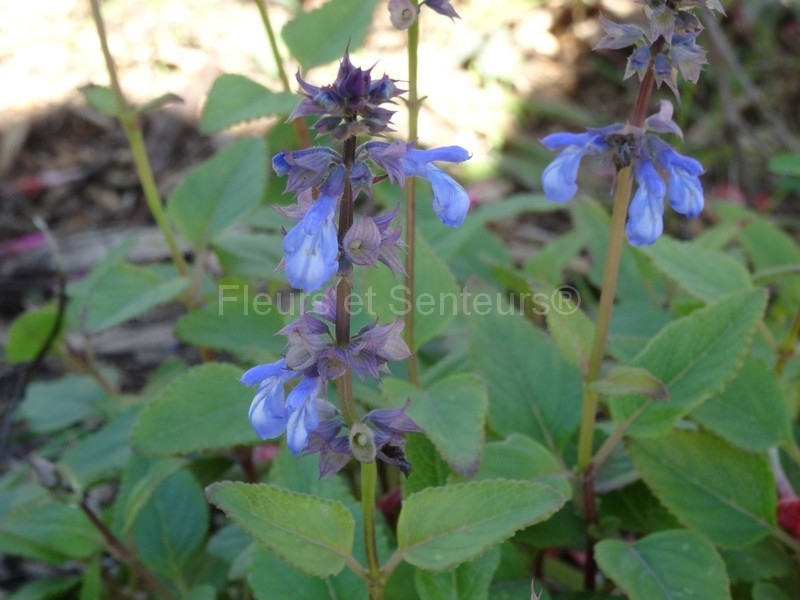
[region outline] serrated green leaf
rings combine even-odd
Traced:
[[[751,358],[747,360],[740,371],[721,393],[711,397],[691,412],[691,418],[713,432],[741,448],[754,451],[762,451],[791,440],[791,423],[782,394],[781,387],[776,375],[760,361]]]
[[[62,429],[91,417],[101,416],[100,406],[109,396],[91,376],[68,375],[60,379],[49,382],[36,382],[28,386],[25,397],[20,407],[20,413],[34,432],[45,433]]]
[[[97,431],[80,439],[75,445],[66,450],[61,458],[60,463],[77,481],[81,489],[85,490],[102,479],[115,475],[124,467],[130,454],[129,434],[140,410],[137,408],[114,418]]]
[[[265,141],[260,138],[251,138],[235,143],[191,171],[169,198],[167,208],[169,216],[196,250],[201,250],[219,233],[234,224],[259,205],[266,182],[267,155]]]
[[[621,530],[642,534],[652,533],[657,531],[681,528],[681,525],[673,515],[666,510],[658,501],[647,486],[640,479],[632,484],[603,495],[602,504],[602,514],[603,518],[616,520]]]
[[[406,561],[421,569],[436,571],[447,570],[474,558],[513,535],[518,530],[547,518],[565,504],[566,499],[550,486],[524,481],[487,480],[423,490],[406,498],[397,525],[398,549]]]
[[[254,391],[240,383],[241,370],[229,364],[207,363],[194,368],[179,376],[160,393],[142,412],[134,428],[132,437],[135,449],[144,454],[161,455],[178,454],[251,443],[258,441],[250,426],[247,415]]]
[[[59,504],[39,504],[35,503],[22,505],[0,516],[0,553],[21,556],[43,561],[49,564],[58,565],[69,559],[86,559],[102,547],[102,537],[86,516],[78,507]]]
[[[580,373],[562,357],[544,334],[519,315],[498,311],[485,316],[474,316],[469,319],[471,334],[471,350],[474,367],[487,383],[489,392],[489,422],[492,429],[502,436],[519,433],[532,438],[557,454],[579,426],[582,391]]]
[[[5,347],[6,360],[11,364],[18,364],[33,360],[40,351],[56,325],[56,321],[58,317],[58,309],[53,303],[43,307],[27,311],[15,319],[8,328],[7,339]],[[51,350],[58,347],[63,329],[63,321],[59,327],[50,346]]]
[[[283,278],[283,274],[276,274],[275,269],[283,257],[282,243],[283,237],[278,231],[272,232],[245,233],[233,230],[229,230],[218,234],[214,239],[211,245],[225,273],[267,279]],[[276,211],[271,211],[277,215]]]
[[[682,430],[677,430],[657,438],[631,440],[627,448],[643,479],[659,499],[683,524],[721,546],[732,547],[754,543],[769,534],[775,526],[777,499],[773,476],[766,456],[745,452],[707,433]]]
[[[203,584],[192,588],[186,594],[183,600],[216,600],[217,596],[215,588],[209,584]]]
[[[765,290],[752,290],[733,295],[673,322],[662,330],[632,362],[630,366],[644,368],[668,387],[670,400],[666,402],[647,400],[640,396],[612,397],[609,402],[612,414],[617,423],[625,422],[638,411],[642,411],[628,429],[629,435],[658,435],[667,431],[682,417],[724,386],[736,373],[748,348],[755,328],[763,313],[766,300]]]
[[[428,487],[444,486],[451,472],[450,468],[438,452],[432,442],[424,434],[406,437],[406,458],[412,466],[413,476],[401,480],[404,497]]]
[[[296,106],[302,97],[289,92],[273,92],[264,86],[243,75],[225,73],[219,76],[214,82],[210,90],[200,118],[200,127],[203,132],[216,132],[240,123],[272,115],[288,115]]]
[[[199,548],[206,536],[209,517],[209,508],[204,498],[202,489],[193,476],[186,470],[181,470],[172,475],[160,484],[148,503],[143,509],[133,528],[137,556],[151,568],[177,582],[184,580],[183,569],[194,552]]]
[[[530,480],[552,486],[567,499],[571,498],[572,490],[566,474],[556,458],[544,446],[525,436],[518,434],[511,434],[506,440],[487,444],[481,466],[474,478],[476,481],[501,478]]]
[[[406,287],[402,280],[396,277],[386,268],[362,269],[356,276],[355,290],[361,290],[361,294],[354,294],[354,299],[362,302],[352,310],[354,317],[360,317],[359,323],[366,323],[377,318],[382,322],[388,322],[404,314],[411,308],[415,309],[414,330],[415,345],[417,349],[423,344],[437,336],[444,328],[461,310],[462,297],[455,278],[448,267],[419,233],[416,238],[415,271],[415,287],[416,299],[410,304],[405,298]]]
[[[264,548],[260,546],[255,549],[248,571],[248,582],[257,600],[290,600],[323,598],[331,600],[366,600],[368,596],[366,585],[351,570],[345,570],[335,575],[323,579],[306,574],[296,569]]]
[[[644,250],[653,260],[656,267],[666,275],[677,282],[684,289],[695,297],[707,302],[715,302],[729,295],[752,287],[750,275],[742,264],[722,252],[702,247],[694,243],[677,241],[667,237],[662,237],[653,245]]]
[[[267,548],[302,572],[319,577],[326,577],[338,573],[344,566],[352,548],[355,523],[351,514],[345,506],[340,503],[290,491],[271,485],[234,482],[223,482],[210,485],[206,491],[209,501],[219,508]]]
[[[463,563],[452,571],[441,573],[434,573],[427,571],[417,570],[415,574],[415,585],[421,600],[438,600],[446,598],[456,598],[460,600],[487,600],[491,581],[500,561],[500,550],[495,547],[476,559],[467,563]]]
[[[115,504],[114,519],[114,531],[124,536],[128,533],[138,518],[140,514],[162,482],[186,465],[187,460],[173,457],[161,458],[152,458],[132,455],[123,474]]]
[[[102,113],[108,116],[117,117],[121,112],[121,108],[115,95],[110,87],[91,84],[79,88],[79,90],[89,104]]]
[[[573,300],[577,295],[572,298],[563,297],[559,295],[559,305],[553,303],[549,308],[546,317],[548,327],[552,340],[566,360],[583,372],[588,368],[588,363],[595,330],[594,325],[587,315],[580,311]],[[558,288],[554,293],[560,294]]]
[[[155,306],[174,300],[188,288],[190,282],[189,278],[184,277],[165,279],[152,270],[128,264],[121,264],[114,268],[104,272],[95,280],[86,300],[86,306],[82,321],[86,333],[95,333],[123,323],[146,312]]]
[[[644,369],[634,367],[618,366],[610,369],[603,379],[593,382],[590,387],[602,395],[610,396],[629,395],[633,394],[647,397],[656,400],[668,400],[669,392],[663,382]]]
[[[383,392],[394,406],[402,406],[406,399],[412,399],[407,414],[420,425],[449,465],[458,473],[470,475],[476,471],[483,451],[484,431],[487,409],[486,387],[482,380],[474,374],[458,374],[440,380],[423,390],[403,380],[386,378],[383,382]]]
[[[605,574],[621,587],[630,600],[644,600],[717,599],[721,600],[730,599],[729,584],[723,561],[712,545],[702,537],[689,531],[673,530],[651,534],[631,544],[616,540],[603,540],[596,545],[596,556],[598,564]]]
[[[284,337],[274,335],[284,326],[283,309],[280,305],[281,295],[274,297],[263,293],[259,293],[248,285],[221,284],[216,299],[202,308],[183,315],[178,321],[175,332],[179,338],[193,345],[227,351],[245,359],[251,359],[258,352],[268,352],[278,358],[284,349],[286,342]]]
[[[732,581],[738,581],[755,582],[761,579],[769,579],[790,574],[797,567],[778,542],[772,539],[766,539],[755,544],[741,548],[733,549],[722,549],[720,553],[727,566],[727,570]]]
[[[282,29],[281,35],[289,49],[293,58],[298,61],[303,71],[325,64],[342,57],[347,49],[352,51],[361,46],[371,23],[377,0],[330,0],[320,8],[309,12],[300,13]],[[316,43],[308,43],[312,39]]]

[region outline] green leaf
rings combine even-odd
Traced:
[[[188,288],[190,280],[186,278],[165,279],[151,270],[128,264],[121,264],[116,267],[104,272],[93,283],[88,298],[83,322],[86,333],[95,333],[120,324],[144,313],[156,306],[175,299]]]
[[[92,557],[90,564],[83,574],[81,581],[81,587],[79,600],[102,600],[102,569],[101,556]]]
[[[752,287],[749,273],[742,264],[722,252],[702,247],[695,243],[678,241],[662,236],[656,243],[645,250],[659,270],[678,283],[693,296],[707,302],[715,302],[729,295]]]
[[[745,452],[707,433],[682,430],[677,430],[657,438],[632,440],[627,448],[643,479],[663,504],[687,527],[704,535],[717,545],[731,547],[754,543],[770,533],[775,526],[777,499],[773,476],[766,456]]]
[[[209,501],[223,511],[258,541],[302,572],[319,577],[326,577],[338,573],[344,566],[352,548],[355,522],[351,514],[345,506],[340,503],[290,491],[271,485],[234,482],[221,482],[210,485],[206,491]]]
[[[402,553],[404,560],[421,569],[436,571],[447,570],[474,558],[513,535],[518,530],[547,518],[566,503],[566,498],[549,486],[525,481],[487,480],[443,487],[429,488],[406,497],[397,525],[398,550]]]
[[[732,581],[738,581],[755,582],[761,579],[769,579],[790,574],[796,567],[792,560],[777,541],[773,539],[766,539],[755,544],[741,548],[721,550],[721,555],[727,566],[727,570]]]
[[[58,316],[58,309],[53,303],[43,307],[27,311],[15,319],[8,328],[7,339],[5,348],[6,358],[9,364],[17,364],[32,361],[41,350],[56,324]],[[61,323],[51,345],[50,350],[58,347],[63,331],[63,323]]]
[[[610,369],[604,378],[591,384],[592,389],[603,395],[612,396],[636,394],[657,400],[668,400],[669,392],[663,382],[644,369],[634,367],[618,366]]]
[[[416,299],[411,303],[405,299],[406,286],[387,269],[382,267],[375,269],[360,270],[354,290],[362,290],[361,295],[354,294],[354,299],[361,300],[360,305],[353,306],[353,315],[361,317],[360,324],[377,318],[382,322],[387,322],[405,314],[410,309],[415,309],[414,330],[415,344],[417,349],[423,344],[437,336],[461,309],[463,298],[453,274],[424,238],[418,233],[416,239],[415,270],[415,287]],[[359,283],[359,276],[363,278]]]
[[[717,303],[696,311],[666,326],[632,362],[631,366],[645,369],[668,386],[670,401],[656,402],[637,396],[612,397],[609,402],[614,420],[618,423],[624,422],[641,410],[639,415],[628,430],[629,435],[659,435],[665,433],[682,417],[712,395],[720,391],[739,369],[765,305],[766,295],[765,290],[749,290],[726,298]]]
[[[791,440],[791,423],[783,397],[781,387],[776,375],[760,361],[751,358],[746,361],[742,369],[720,394],[713,396],[692,411],[691,418],[708,429],[739,447],[754,451],[763,451]]]
[[[114,530],[124,536],[130,531],[140,514],[162,482],[183,467],[187,461],[183,459],[171,457],[157,459],[133,455],[130,459],[122,477],[120,488],[116,498],[114,516]]]
[[[800,177],[800,155],[785,152],[773,155],[768,162],[768,167],[769,171],[777,175]]]
[[[212,133],[246,121],[268,116],[289,114],[300,101],[300,96],[289,92],[274,92],[249,78],[242,75],[225,73],[219,76],[214,82],[210,90],[200,118],[200,127],[203,132]]]
[[[114,117],[118,117],[122,111],[116,96],[110,87],[90,84],[79,88],[79,90],[89,104],[100,112],[108,116]]]
[[[729,584],[723,561],[712,545],[702,537],[689,531],[673,530],[651,534],[632,544],[616,540],[603,540],[596,545],[596,557],[601,570],[620,586],[630,600],[676,600],[686,598],[730,599]]]
[[[544,245],[529,259],[523,265],[522,269],[525,274],[555,286],[564,281],[564,272],[571,260],[575,259],[586,244],[586,235],[582,232],[573,231],[558,236]],[[550,205],[558,209],[564,209],[560,204],[548,201]]]
[[[158,455],[178,454],[257,442],[258,438],[251,429],[247,415],[254,391],[240,383],[241,370],[229,364],[207,363],[191,369],[177,378],[160,393],[142,412],[133,430],[133,445],[140,453]]]
[[[496,479],[500,478],[528,480],[546,484],[552,487],[566,498],[570,498],[572,494],[572,489],[566,474],[556,458],[545,447],[531,439],[519,434],[511,434],[507,439],[497,442],[492,442],[486,445],[484,457],[479,470],[473,480]]]
[[[620,530],[642,534],[651,533],[663,530],[680,528],[681,524],[658,501],[647,486],[639,479],[632,484],[603,495],[602,500],[602,519],[615,519]]]
[[[162,108],[174,104],[182,104],[185,102],[181,97],[174,93],[166,93],[137,106],[133,109],[137,114],[141,114]]]
[[[305,71],[341,58],[347,49],[353,51],[361,46],[371,23],[377,0],[330,0],[319,9],[299,14],[282,29],[281,34],[293,57]],[[368,68],[370,65],[360,65]]]
[[[68,597],[70,591],[77,587],[79,580],[77,577],[47,577],[26,583],[14,591],[15,592],[3,598],[6,600],[56,600]]]
[[[175,582],[184,580],[183,567],[203,542],[206,536],[209,519],[209,509],[200,486],[188,470],[182,470],[175,473],[161,483],[148,503],[143,509],[133,528],[137,554],[145,564]]]
[[[552,294],[560,294],[557,297],[551,294],[551,298],[558,298],[560,303],[556,304],[552,299],[546,317],[548,327],[552,340],[566,360],[583,372],[587,370],[595,330],[594,325],[587,315],[579,310],[580,297],[576,295],[571,298],[562,295],[557,288]],[[573,302],[574,297],[578,299],[578,304]]]
[[[216,299],[202,308],[183,315],[178,321],[175,334],[181,339],[194,345],[227,351],[245,359],[250,359],[264,352],[270,353],[277,359],[283,351],[287,340],[283,337],[274,335],[284,326],[283,315],[286,311],[279,305],[282,297],[258,293],[248,285],[221,284]]]
[[[331,600],[368,600],[367,586],[351,570],[345,570],[335,575],[323,579],[306,574],[296,569],[259,545],[255,550],[248,571],[248,582],[257,600],[290,600],[323,598]]]
[[[283,258],[282,242],[284,237],[278,231],[270,232],[260,231],[252,234],[234,230],[228,230],[217,235],[211,245],[225,273],[253,277],[260,279],[283,279],[283,274],[277,274],[274,270]],[[278,213],[272,209],[273,214],[277,217]]]
[[[85,490],[102,479],[115,475],[124,467],[130,455],[130,446],[129,442],[130,432],[139,412],[138,407],[114,418],[97,431],[80,439],[76,444],[64,452],[60,462],[79,483],[81,488]]]
[[[408,413],[423,429],[447,463],[457,472],[470,475],[477,470],[484,444],[484,427],[487,410],[486,387],[482,380],[474,374],[457,374],[440,380],[423,390],[403,380],[386,378],[383,382],[384,396],[388,397],[393,405],[400,406],[410,397],[411,401]]]
[[[209,584],[203,584],[192,588],[186,594],[183,600],[216,600],[217,596],[215,588]]]
[[[460,600],[487,600],[492,577],[500,562],[500,552],[498,548],[493,548],[481,556],[472,561],[459,565],[455,570],[442,573],[434,573],[427,571],[417,570],[415,574],[415,584],[421,600],[438,600],[446,598],[456,598]]]
[[[168,214],[195,249],[200,251],[218,234],[241,219],[259,205],[266,182],[267,155],[265,141],[260,138],[250,138],[235,143],[191,171],[169,198],[167,208]]]
[[[91,376],[68,375],[60,379],[50,382],[37,382],[29,385],[24,399],[20,407],[20,413],[27,422],[32,431],[39,433],[46,433],[60,430],[89,418],[101,416],[100,406],[109,396]]]
[[[579,372],[564,359],[544,334],[519,315],[499,311],[485,316],[474,315],[469,321],[471,332],[471,349],[474,367],[487,383],[489,392],[489,422],[492,429],[504,437],[514,433],[522,433],[544,445],[556,455],[579,426],[582,396],[581,377]]]
[[[758,581],[753,587],[752,600],[790,600],[791,596],[776,585],[768,582]]]
[[[75,506],[55,504],[26,503],[0,516],[0,553],[22,556],[52,564],[58,565],[70,559],[85,559],[101,549],[103,541],[102,537],[83,512]]]
[[[445,485],[451,473],[451,469],[436,449],[433,443],[425,435],[415,435],[406,437],[406,458],[413,468],[413,477],[405,478],[401,480],[404,497],[428,487],[432,487]]]

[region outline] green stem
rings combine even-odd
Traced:
[[[414,177],[406,179],[406,200],[405,223],[407,246],[407,250],[405,258],[405,268],[407,276],[405,290],[404,339],[411,352],[411,356],[408,361],[409,381],[419,388],[420,380],[414,341],[415,294],[415,196],[416,189]],[[408,92],[407,99],[409,126],[408,131],[408,142],[416,142],[418,135],[418,124],[420,104],[418,92],[418,56],[419,34],[419,14],[415,21],[408,30],[408,44],[407,48],[408,64]]]
[[[282,57],[278,48],[277,39],[269,17],[268,8],[268,0],[254,0],[257,7],[268,38],[272,54],[276,64],[277,70],[285,91],[292,92],[293,90],[285,69]],[[296,119],[293,124],[301,146],[308,149],[311,145],[310,139],[303,119]]]
[[[604,269],[603,280],[594,338],[585,379],[583,403],[578,448],[578,465],[581,470],[585,469],[591,460],[593,440],[598,402],[598,394],[589,385],[599,378],[606,341],[611,319],[623,242],[625,238],[624,231],[628,206],[632,187],[631,167],[624,167],[618,171],[608,244]]]
[[[774,370],[776,374],[781,375],[787,363],[794,354],[794,348],[800,335],[800,310],[798,310],[789,332],[784,340],[778,348],[778,354]]]
[[[189,271],[175,236],[169,225],[158,190],[146,150],[143,134],[135,112],[125,97],[118,78],[114,62],[109,49],[105,28],[98,0],[90,0],[93,17],[113,92],[117,102],[118,119],[126,135],[133,157],[136,169],[148,207],[157,225],[162,232],[168,245],[173,263],[180,276],[186,276]]]
[[[384,581],[380,567],[376,541],[375,500],[377,476],[377,468],[375,462],[367,463],[361,463],[361,502],[364,521],[364,537],[368,570],[370,600],[382,600],[383,594]]]

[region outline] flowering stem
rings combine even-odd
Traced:
[[[364,521],[364,537],[368,570],[370,596],[370,600],[379,600],[383,598],[383,586],[384,582],[380,568],[376,542],[375,501],[377,474],[376,462],[367,463],[361,463],[361,502]]]
[[[254,0],[257,7],[268,38],[272,54],[275,61],[279,76],[286,92],[291,92],[292,88],[286,72],[280,52],[277,43],[277,39],[269,17],[268,8],[268,0]],[[301,147],[308,148],[312,145],[303,119],[296,119],[293,122]]]
[[[336,342],[339,347],[346,348],[350,344],[352,280],[352,267],[349,267],[339,273],[340,277],[336,292],[336,321],[335,326]],[[343,248],[344,239],[353,222],[354,206],[354,200],[350,172],[355,159],[356,143],[356,138],[352,136],[345,139],[343,158],[346,171],[343,193],[341,198],[338,229],[338,240],[340,248]],[[359,419],[352,392],[352,374],[348,368],[343,375],[337,380],[337,390],[341,409],[348,427]]]
[[[405,220],[406,238],[408,242],[405,259],[405,267],[407,278],[405,290],[404,339],[411,353],[408,363],[409,378],[412,384],[419,386],[420,382],[414,342],[414,329],[415,269],[415,178],[411,177],[406,179],[406,203]],[[420,104],[417,85],[418,69],[419,14],[417,18],[408,30],[407,54],[408,58],[408,92],[407,101],[409,125],[408,132],[408,142],[415,142],[418,136],[418,121]]]
[[[595,541],[588,531],[597,522],[594,488],[594,477],[597,467],[592,460],[592,451],[598,404],[598,395],[590,385],[600,377],[606,342],[611,320],[623,243],[625,236],[625,224],[631,195],[633,179],[630,165],[618,169],[617,174],[609,237],[605,260],[599,305],[594,337],[584,384],[584,393],[578,445],[578,466],[583,474],[582,488],[583,492],[584,516],[587,533],[586,538],[586,563],[584,569],[584,587],[588,590],[594,589],[597,567],[594,556]],[[660,51],[665,41],[663,37],[659,37],[651,47],[649,65],[639,87],[629,125],[638,128],[643,125],[655,79],[653,68],[654,58]],[[614,448],[607,443],[603,449],[607,454]],[[615,437],[613,444],[619,442]]]
[[[133,157],[136,169],[148,207],[157,225],[162,232],[168,245],[173,263],[180,277],[187,276],[188,269],[180,248],[167,220],[146,150],[143,134],[136,115],[123,93],[109,48],[104,24],[98,0],[90,0],[93,19],[96,27],[112,90],[116,98],[118,119],[126,135]]]

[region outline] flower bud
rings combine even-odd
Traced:
[[[353,457],[360,462],[365,463],[372,463],[375,459],[377,452],[373,431],[364,423],[358,422],[350,426],[349,437],[349,443],[350,451]]]
[[[409,0],[389,0],[388,7],[391,23],[396,29],[403,30],[408,29],[416,20],[418,12],[417,6]]]

